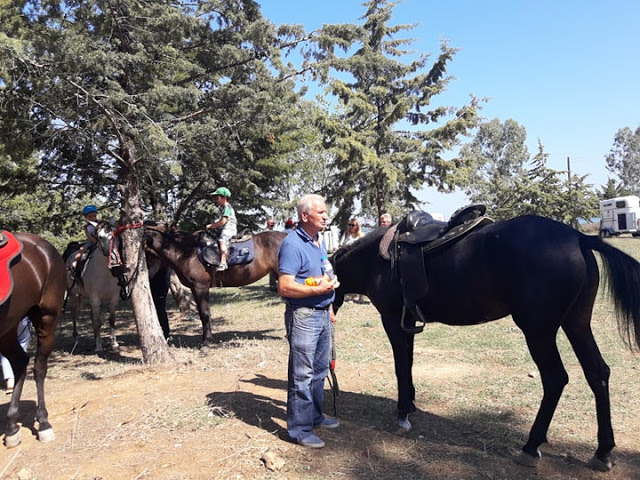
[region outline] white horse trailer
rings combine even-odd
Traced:
[[[630,233],[634,236],[640,236],[640,198],[636,196],[624,196],[605,200],[599,202],[601,216],[599,232],[601,237],[607,237],[617,235],[624,233]]]

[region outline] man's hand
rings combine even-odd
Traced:
[[[327,275],[323,275],[318,282],[317,287],[322,287],[323,289],[317,293],[322,294],[329,293],[339,287],[339,283],[337,277],[332,280],[331,281]]]
[[[338,287],[339,283],[336,278],[333,280],[329,280],[328,276],[319,277],[317,283],[314,285],[310,286],[306,284],[301,284],[295,281],[294,275],[280,274],[278,281],[278,291],[281,296],[292,298],[299,298],[322,295],[330,293]]]

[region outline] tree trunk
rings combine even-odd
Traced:
[[[136,322],[144,364],[151,364],[169,363],[175,360],[164,337],[156,312],[150,290],[148,270],[143,246],[144,238],[144,230],[141,225],[142,219],[142,213],[139,187],[134,169],[122,173],[120,186],[122,197],[122,222],[121,241],[131,294],[131,301]],[[131,150],[129,154],[133,156]]]
[[[170,282],[170,289],[176,303],[181,313],[185,314],[195,312],[197,312],[194,298],[189,288],[183,285],[180,281],[174,270],[171,269]]]

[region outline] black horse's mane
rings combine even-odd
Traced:
[[[357,253],[363,250],[368,250],[373,244],[377,245],[388,229],[387,227],[379,227],[369,232],[359,239],[348,245],[341,247],[334,253],[333,257],[334,263],[340,260],[346,260]]]

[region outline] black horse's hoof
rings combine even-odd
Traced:
[[[532,455],[526,452],[522,451],[520,453],[516,458],[515,461],[518,464],[526,467],[533,468],[537,467],[537,465],[542,455],[538,449],[537,451],[537,455]]]
[[[412,426],[409,420],[408,416],[410,415],[407,414],[403,415],[398,415],[397,422],[398,429],[396,431],[396,435],[403,435],[407,433],[411,430]]]
[[[607,472],[611,470],[614,464],[610,459],[603,460],[594,455],[588,463],[588,467],[596,471],[603,472]]]

